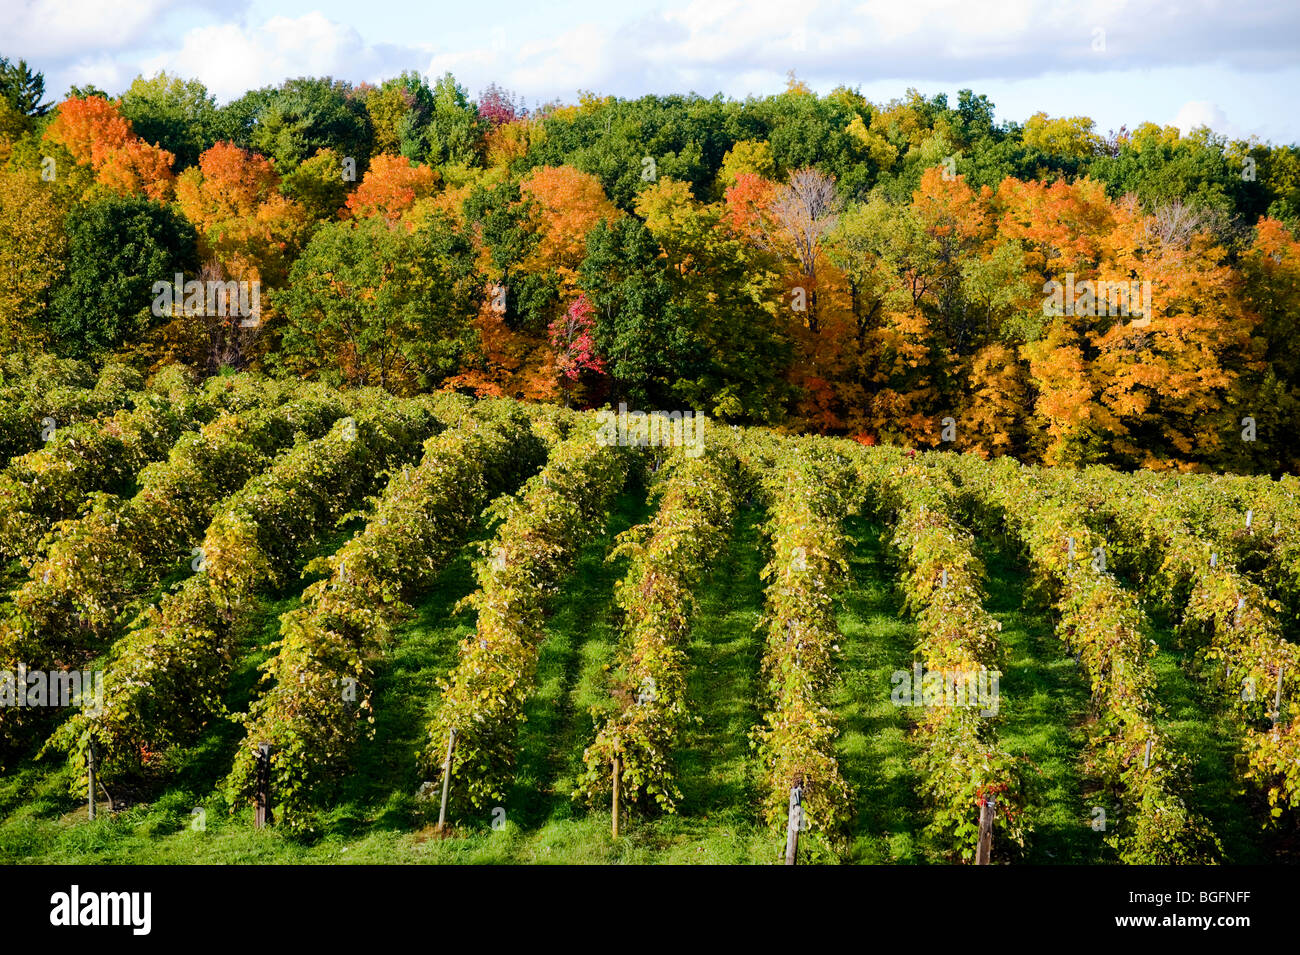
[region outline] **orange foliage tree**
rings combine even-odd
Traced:
[[[601,220],[611,222],[623,215],[606,196],[598,178],[568,166],[535,168],[520,184],[520,189],[538,203],[541,218],[540,241],[526,268],[534,269],[555,268],[560,275],[567,292],[577,292],[577,272],[585,256],[587,233]]]
[[[120,195],[143,194],[154,200],[164,200],[170,195],[174,177],[172,170],[173,154],[136,136],[130,121],[121,116],[117,103],[97,96],[70,98],[59,105],[57,113],[43,134],[45,141],[64,147],[77,163],[91,167],[96,175],[96,182],[105,189]]]
[[[227,276],[246,281],[258,280],[273,285],[282,283],[287,275],[288,266],[310,229],[310,218],[301,205],[279,193],[279,178],[272,163],[261,155],[249,152],[227,142],[218,143],[202,154],[198,166],[185,170],[176,183],[176,200],[183,214],[194,224],[200,235],[200,251],[204,258],[218,260]]]
[[[381,216],[391,222],[397,221],[415,205],[416,201],[431,195],[436,188],[438,179],[437,173],[427,165],[415,164],[401,156],[383,154],[373,158],[361,183],[346,199],[347,214],[357,218]]]
[[[1293,435],[1294,423],[1300,419],[1300,241],[1280,220],[1262,217],[1255,228],[1255,236],[1242,261],[1242,284],[1246,308],[1260,319],[1257,331],[1258,349],[1267,365],[1265,373],[1248,389],[1243,389],[1233,425],[1240,425],[1246,416],[1257,420],[1257,441],[1237,443],[1230,459],[1244,470],[1254,470],[1272,460],[1279,461],[1293,473],[1300,472],[1300,444]]]

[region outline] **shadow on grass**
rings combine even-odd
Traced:
[[[1007,752],[1026,758],[1026,845],[1021,853],[1010,847],[1010,855],[1030,864],[1092,864],[1107,861],[1113,854],[1104,842],[1105,833],[1092,828],[1093,817],[1081,771],[1090,691],[1088,682],[1055,633],[1053,615],[1029,585],[1029,569],[999,540],[980,538],[979,551],[988,573],[985,607],[1001,624],[1002,674],[999,685],[998,739]]]
[[[842,725],[839,746],[842,773],[855,790],[855,816],[850,838],[849,860],[862,864],[917,863],[928,861],[920,839],[925,817],[911,763],[916,751],[909,738],[910,724],[905,710],[891,703],[892,672],[910,668],[918,636],[914,624],[901,618],[892,582],[895,571],[888,558],[882,527],[859,516],[849,523],[849,584],[840,601],[838,621],[842,636],[839,670],[843,678],[832,705]]]
[[[752,506],[738,512],[731,541],[696,589],[698,608],[692,626],[688,655],[687,706],[701,721],[688,731],[676,763],[683,797],[681,815],[742,826],[755,826],[760,802],[755,785],[750,733],[759,720],[760,675],[764,635],[755,630],[763,607],[763,586],[758,574],[767,560],[759,527],[764,514]]]

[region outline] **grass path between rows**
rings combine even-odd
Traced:
[[[1028,833],[1023,848],[998,844],[994,857],[1037,864],[1093,864],[1108,860],[1104,831],[1095,828],[1086,796],[1087,785],[1081,773],[1081,755],[1085,749],[1090,689],[1087,681],[1055,633],[1053,617],[1029,585],[1029,569],[1018,557],[989,539],[980,540],[980,555],[988,572],[986,608],[1002,625],[1000,641],[1004,657],[1001,666],[998,735],[1004,749],[1026,760]]]
[[[1151,662],[1157,678],[1157,697],[1167,710],[1163,723],[1175,747],[1190,759],[1186,785],[1180,790],[1192,809],[1204,816],[1224,847],[1222,861],[1229,864],[1256,864],[1274,861],[1261,821],[1268,815],[1262,795],[1239,775],[1240,733],[1216,696],[1218,691],[1201,678],[1203,666],[1186,653],[1171,625],[1150,608],[1151,636],[1160,648]]]
[[[894,575],[882,527],[860,518],[850,522],[849,584],[841,599],[838,622],[842,636],[839,670],[843,678],[832,703],[841,726],[839,753],[842,771],[856,794],[856,811],[850,841],[850,860],[862,863],[919,863],[927,860],[919,837],[924,820],[911,761],[916,751],[909,737],[911,724],[905,709],[892,705],[892,672],[909,669],[919,634],[912,622],[899,617]]]

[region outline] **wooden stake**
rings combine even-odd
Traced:
[[[1150,758],[1152,747],[1152,742],[1149,738],[1145,745],[1144,765],[1144,769],[1149,767]]]
[[[612,762],[612,790],[613,794],[612,805],[612,835],[614,839],[619,839],[620,805],[620,781],[621,761],[620,756],[615,755]]]
[[[979,832],[975,865],[991,865],[991,850],[996,801],[994,797],[988,797],[980,804]]]
[[[443,773],[444,777],[441,798],[440,811],[437,831],[442,834],[445,830],[452,758],[457,734],[456,728],[452,728],[449,733],[449,741],[446,756],[443,767]]]
[[[88,740],[87,761],[88,787],[88,819],[93,821],[96,817],[96,764],[97,756],[95,746],[95,737],[92,733]]]
[[[263,742],[258,744],[255,804],[255,826],[260,829],[274,822],[271,807],[270,776],[270,761],[271,743]]]
[[[1275,694],[1273,721],[1275,726],[1280,722],[1281,716],[1280,705],[1283,681],[1283,675],[1285,670],[1285,666],[1280,666]]]
[[[802,789],[798,785],[791,789],[789,802],[785,861],[785,865],[796,865],[800,825],[802,818]]]

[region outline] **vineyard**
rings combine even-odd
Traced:
[[[146,381],[128,367],[31,358],[0,365],[0,860],[7,862],[612,862],[1147,864],[1292,862],[1300,858],[1300,481],[1288,478],[1053,468],[703,422],[698,444],[674,440],[668,418],[625,441],[610,441],[599,413],[440,392],[410,398],[239,373],[198,381],[176,365]]]

